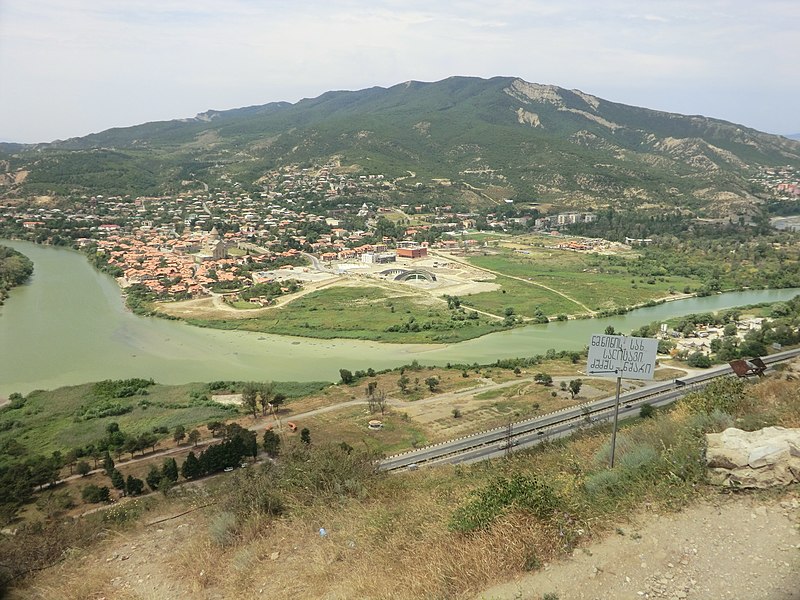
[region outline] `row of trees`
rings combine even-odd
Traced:
[[[254,418],[257,417],[257,411],[260,406],[262,416],[266,416],[268,409],[276,413],[286,401],[286,396],[282,393],[275,391],[275,386],[273,382],[269,381],[265,382],[246,382],[242,388],[242,400],[243,404],[252,414]]]
[[[111,455],[106,453],[103,460],[103,468],[110,481],[112,487],[129,496],[135,496],[143,493],[145,482],[152,491],[167,491],[179,480],[179,475],[188,480],[194,479],[239,465],[244,457],[258,457],[258,447],[255,432],[245,429],[236,423],[223,425],[223,441],[207,448],[198,455],[191,451],[180,468],[174,458],[165,458],[160,468],[152,465],[144,481],[131,475],[125,477],[116,467]],[[82,498],[88,502],[105,502],[110,500],[110,487],[91,484],[82,489]],[[277,454],[281,442],[278,437],[278,442],[267,451]]]

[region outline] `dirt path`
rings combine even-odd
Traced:
[[[320,289],[333,285],[349,285],[349,281],[339,278],[335,278],[319,282],[308,282],[304,284],[303,289],[295,293],[279,296],[272,305],[263,308],[241,309],[229,305],[224,302],[221,294],[213,294],[209,297],[205,297],[177,302],[163,302],[155,303],[158,311],[171,316],[186,318],[228,318],[232,317],[244,319],[265,315],[293,301]]]
[[[596,314],[592,309],[566,294],[558,290],[537,282],[526,279],[521,277],[510,275],[489,269],[476,266],[463,260],[456,258],[451,255],[432,251],[432,254],[439,256],[444,259],[449,260],[479,270],[498,276],[514,279],[530,285],[536,286],[547,290],[558,295],[579,306],[592,316]]]
[[[676,514],[641,513],[630,524],[622,523],[617,531],[605,539],[575,551],[571,559],[547,566],[541,571],[489,589],[476,597],[480,600],[538,600],[546,594],[554,594],[560,600],[653,599],[684,600],[800,600],[800,492],[796,489],[780,500],[766,498],[767,494],[720,496]]]

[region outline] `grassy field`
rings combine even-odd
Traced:
[[[267,333],[320,338],[341,338],[362,339],[395,343],[454,343],[503,329],[500,323],[482,316],[476,319],[465,319],[463,313],[449,309],[444,302],[434,301],[425,303],[413,296],[397,296],[377,286],[361,287],[331,287],[311,293],[265,315],[247,319],[188,319],[192,324],[223,329],[237,329]]]
[[[196,426],[203,426],[211,420],[227,420],[240,415],[240,410],[233,406],[225,406],[208,400],[212,393],[205,383],[194,383],[183,385],[154,385],[147,388],[147,394],[111,399],[113,403],[132,410],[126,413],[90,419],[80,418],[87,408],[101,405],[104,401],[93,393],[94,383],[60,388],[52,391],[34,391],[27,395],[24,405],[18,409],[4,408],[0,413],[0,448],[13,441],[22,445],[30,455],[48,455],[54,451],[64,452],[69,449],[83,447],[104,437],[108,423],[117,422],[124,433],[135,435],[152,432],[155,428],[165,428],[170,432],[166,437],[171,441],[171,432],[179,425],[184,425],[187,430]],[[291,398],[318,391],[329,383],[276,383],[276,389]]]
[[[504,249],[498,250],[499,254],[480,256],[469,256],[470,264],[506,275],[522,278],[557,290],[596,311],[624,306],[630,306],[668,296],[671,290],[681,291],[686,285],[698,285],[699,282],[677,277],[663,277],[646,280],[630,276],[624,267],[607,265],[604,257],[570,251],[563,251],[531,247],[523,253]],[[468,304],[484,310],[496,310],[501,306],[513,306],[518,314],[529,316],[538,308],[550,316],[561,313],[572,314],[583,311],[577,304],[544,289],[515,280],[502,278],[497,281],[503,286],[503,290],[478,294],[469,297]]]

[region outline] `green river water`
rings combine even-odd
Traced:
[[[759,290],[680,300],[610,318],[550,323],[501,332],[452,345],[400,345],[348,340],[322,340],[197,328],[179,322],[135,316],[125,308],[116,281],[94,269],[82,254],[68,249],[40,246],[26,242],[0,240],[0,244],[11,246],[28,256],[36,266],[30,283],[14,289],[0,312],[0,396],[106,379],[145,377],[164,383],[221,380],[338,380],[338,369],[388,368],[418,360],[421,364],[490,363],[500,358],[539,355],[550,349],[580,349],[586,345],[591,334],[602,333],[609,324],[618,331],[627,332],[648,323],[690,313],[705,312],[747,304],[791,299],[799,290]]]

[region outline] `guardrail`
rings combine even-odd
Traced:
[[[389,471],[410,467],[415,468],[420,464],[499,444],[504,446],[496,448],[498,454],[508,450],[508,444],[521,446],[519,438],[528,434],[543,438],[548,435],[548,431],[579,421],[598,422],[606,419],[602,413],[614,411],[615,397],[608,397],[586,405],[569,407],[530,419],[520,421],[492,429],[387,457],[379,463],[378,470]],[[714,378],[728,375],[734,372],[728,364],[710,369],[699,374],[653,385],[631,391],[620,396],[620,405],[629,411],[662,396],[670,396],[657,403],[662,405],[670,403],[691,389],[703,387]],[[761,357],[765,364],[770,365],[800,356],[800,348]]]

